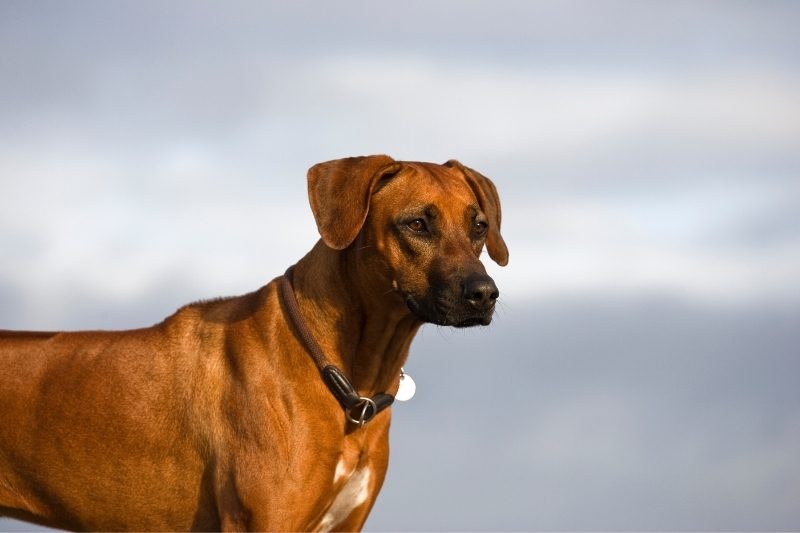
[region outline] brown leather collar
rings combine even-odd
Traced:
[[[294,265],[288,268],[279,283],[280,291],[289,319],[306,350],[312,358],[317,366],[325,383],[343,408],[348,420],[360,427],[394,402],[394,396],[386,393],[379,393],[372,397],[360,396],[344,373],[337,367],[328,361],[322,350],[316,342],[308,328],[297,302],[292,284]]]

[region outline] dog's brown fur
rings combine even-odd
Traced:
[[[273,282],[245,296],[188,305],[153,327],[131,331],[54,333],[0,332],[0,514],[53,527],[80,530],[355,530],[361,528],[381,487],[387,467],[390,409],[360,428],[347,422],[342,408],[323,383],[318,369],[296,337]],[[489,323],[497,294],[478,258],[485,244],[493,260],[505,266],[509,255],[500,233],[500,206],[494,186],[486,178],[454,161],[443,164],[397,162],[383,155],[324,162],[309,169],[309,198],[322,238],[296,266],[293,286],[304,318],[328,358],[346,373],[362,395],[395,391],[413,337],[423,322],[462,326]],[[361,472],[361,498],[349,502],[345,487],[355,479],[354,472]]]

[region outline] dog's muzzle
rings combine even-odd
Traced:
[[[417,297],[412,294],[405,294],[406,304],[413,314],[423,321],[443,326],[468,327],[479,325],[487,325],[491,322],[499,292],[492,278],[483,273],[473,273],[457,283],[438,287],[432,286],[428,293],[422,297]]]

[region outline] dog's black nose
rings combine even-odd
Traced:
[[[491,308],[500,294],[492,278],[485,274],[472,274],[464,280],[464,297],[476,310],[487,310]]]

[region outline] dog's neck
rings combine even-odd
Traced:
[[[422,323],[402,304],[402,300],[393,293],[390,282],[376,278],[375,274],[363,260],[353,258],[359,252],[355,247],[342,251],[332,250],[320,241],[296,266],[294,274],[294,290],[301,312],[309,330],[320,345],[328,360],[343,369],[359,393],[371,395],[381,392],[395,392],[401,368],[405,362],[411,342]]]

